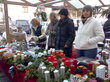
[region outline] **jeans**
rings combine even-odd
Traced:
[[[93,48],[95,49],[82,50],[78,50],[77,48],[76,53],[77,58],[82,57],[93,58],[94,60],[97,54],[97,48]]]

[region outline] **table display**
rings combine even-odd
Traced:
[[[17,80],[20,82],[78,82],[76,81],[85,82],[93,82],[102,81],[109,82],[110,72],[110,59],[106,60],[107,62],[107,64],[99,62],[99,60],[97,59],[92,59],[81,57],[83,58],[77,58],[79,59],[65,57],[64,53],[62,50],[58,50],[52,49],[52,48],[48,50],[42,49],[38,47],[32,47],[28,50],[25,50],[23,46],[26,46],[24,45],[20,45],[22,46],[22,50],[20,50],[20,46],[18,45],[21,43],[9,43],[11,44],[4,45],[0,45],[0,69],[4,72],[5,72],[8,77],[14,82]],[[3,70],[4,68],[5,70],[5,71]]]

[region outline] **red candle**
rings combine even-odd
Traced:
[[[66,58],[62,58],[62,62],[65,62]]]
[[[55,52],[52,52],[52,55],[55,55]]]
[[[69,60],[67,60],[66,59],[65,64],[68,68],[70,65],[70,64]]]
[[[57,61],[56,57],[55,59],[54,57],[54,61]]]
[[[52,62],[54,59],[55,58],[57,58],[55,56],[51,55]]]
[[[58,67],[58,62],[56,61],[54,61],[53,64],[54,67]]]
[[[79,62],[75,59],[73,59],[73,64],[75,67],[76,69],[77,67],[77,62]]]
[[[51,62],[52,60],[52,58],[50,57],[48,57],[48,61]]]
[[[75,69],[74,65],[71,65],[70,68],[70,72],[71,74],[75,74]]]
[[[83,69],[83,75],[87,74],[87,68],[85,66]]]
[[[92,71],[93,67],[93,63],[89,62],[91,63],[88,63],[88,70]]]
[[[71,64],[70,69],[74,70],[76,68],[74,67],[76,66],[72,65]]]
[[[56,56],[51,56],[54,58],[52,59],[56,58]]]
[[[59,55],[59,53],[60,52],[56,51],[56,55]]]
[[[64,57],[64,53],[60,53],[60,56],[63,57]]]

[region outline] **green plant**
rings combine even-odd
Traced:
[[[7,64],[9,65],[13,65],[14,63],[13,58],[11,58],[7,60]]]
[[[35,69],[30,69],[26,71],[25,81],[26,80],[30,78],[38,78],[39,71]]]

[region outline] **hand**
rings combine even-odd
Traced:
[[[64,48],[68,48],[70,46],[66,45],[65,44]]]
[[[53,47],[55,47],[55,44],[52,44]]]
[[[34,41],[38,41],[39,40],[37,36],[32,36],[32,38]]]

